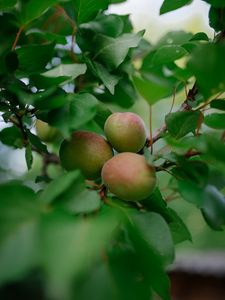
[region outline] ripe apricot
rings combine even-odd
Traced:
[[[96,179],[100,176],[102,167],[106,161],[113,157],[113,151],[111,147],[104,138],[92,132],[82,131],[78,131],[73,133],[70,140],[64,140],[61,145],[59,154],[62,166],[67,170],[80,169],[84,176],[89,179]]]
[[[105,163],[102,169],[102,178],[104,183],[109,190],[119,198],[123,200],[132,201],[139,201],[144,199],[148,197],[153,191],[156,185],[156,175],[154,166],[148,165],[144,157],[138,154],[128,152],[124,152],[117,155],[112,158]]]
[[[114,113],[108,117],[105,123],[104,128],[105,133],[108,140],[116,151],[120,152],[133,152],[137,153],[144,147],[146,140],[146,132],[145,125],[143,121],[137,114],[130,112],[124,112],[122,113]]]

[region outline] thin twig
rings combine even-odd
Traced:
[[[65,19],[69,22],[72,28],[72,32],[71,36],[72,36],[71,44],[70,55],[73,61],[76,62],[77,62],[77,60],[73,50],[74,45],[76,41],[75,42],[75,38],[77,31],[77,27],[75,21],[70,17],[62,6],[58,5],[56,5],[57,10],[63,15],[64,15]]]
[[[150,115],[149,113],[150,117],[149,126],[150,126],[149,130],[150,132],[149,141],[149,145],[151,154],[153,154],[153,140],[152,125],[152,107],[150,104]]]
[[[176,95],[176,87],[174,87],[173,95],[171,107],[169,113],[171,113],[173,109],[175,103]]]
[[[204,115],[200,110],[200,113],[197,124],[196,132],[196,136],[198,136],[204,119]]]
[[[19,38],[21,34],[25,27],[24,25],[21,25],[16,35],[16,37],[13,44],[12,49],[13,50],[16,48]]]

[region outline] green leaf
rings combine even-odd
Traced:
[[[142,201],[143,205],[147,208],[148,211],[159,213],[161,215],[168,221],[167,217],[168,215],[167,208],[167,204],[163,198],[159,188],[156,187],[153,193],[146,199]]]
[[[224,111],[225,111],[225,100],[221,99],[216,99],[210,102],[210,107],[213,108],[218,109]]]
[[[25,5],[24,5],[21,17],[22,21],[22,24],[25,25],[29,23],[35,19],[38,18],[44,13],[52,6],[58,2],[57,0],[48,0],[42,1],[30,0],[28,3],[27,1]]]
[[[210,161],[214,163],[217,169],[222,171],[224,175],[225,173],[225,155],[224,157],[225,149],[225,143],[216,137],[215,138],[215,133],[214,133],[210,135],[205,135],[201,136],[201,139],[195,143],[197,149],[202,152],[204,153],[205,160],[209,159]]]
[[[17,1],[18,0],[1,0],[0,3],[0,9],[1,11],[5,11],[11,9],[16,5]]]
[[[0,262],[1,266],[0,271],[0,282],[3,283],[14,280],[20,280],[27,272],[33,268],[37,261],[37,240],[38,236],[37,227],[37,221],[39,216],[40,210],[39,206],[35,198],[35,194],[30,188],[23,186],[18,182],[10,182],[0,186],[1,201],[0,202]],[[15,253],[15,248],[16,250],[16,256]]]
[[[25,149],[25,157],[28,170],[30,170],[32,166],[33,162],[33,158],[31,145],[29,144],[28,144]]]
[[[58,86],[61,84],[65,83],[70,80],[70,77],[66,76],[52,77],[46,77],[39,74],[31,74],[30,77],[31,81],[35,87],[36,85],[36,87],[41,90],[45,89],[49,89],[49,88]]]
[[[171,70],[173,74],[173,76],[177,79],[182,82],[188,82],[188,79],[192,77],[192,73],[188,70],[185,68],[186,69],[181,68],[176,65],[171,69]]]
[[[95,19],[94,18],[100,10],[104,10],[107,9],[107,8],[110,3],[110,1],[108,0],[97,0],[99,1],[91,0],[72,0],[74,6],[76,18],[76,22],[79,24],[84,23],[93,19]]]
[[[161,259],[159,255],[155,252],[143,238],[139,233],[135,226],[130,226],[129,231],[129,237],[131,241],[139,259],[139,265],[143,268],[143,272],[146,279],[150,282],[153,289],[163,300],[170,300],[169,287],[169,280],[163,268],[163,264]]]
[[[164,46],[163,46],[156,51],[152,58],[152,63],[154,66],[163,64],[167,64],[175,61],[181,58],[186,55],[187,55],[188,52],[182,47],[177,45],[166,45]]]
[[[30,130],[28,130],[26,131],[30,142],[37,150],[39,150],[44,153],[48,153],[47,146],[41,142],[40,138],[37,136],[30,132]]]
[[[49,204],[53,202],[56,199],[64,194],[71,186],[77,182],[79,183],[82,179],[82,177],[79,171],[80,170],[76,170],[72,172],[68,172],[58,177],[49,184],[39,195],[39,201],[43,203]]]
[[[95,39],[94,40],[94,45],[96,45],[96,53],[94,57],[94,58],[99,60],[103,62],[108,68],[113,69],[117,68],[124,60],[126,57],[130,48],[134,48],[138,46],[144,33],[144,31],[140,31],[140,32],[136,34],[130,33],[126,33],[117,38],[112,38],[107,36],[101,35],[97,35]]]
[[[210,4],[215,7],[220,8],[221,7],[225,7],[225,3],[223,1],[219,0],[202,0]]]
[[[65,92],[64,94],[62,90],[57,90],[57,87],[53,86],[53,87],[48,88],[43,91],[34,93],[28,93],[16,87],[12,89],[12,86],[11,88],[13,92],[17,95],[21,103],[25,105],[27,104],[32,105],[39,109],[52,109],[60,107],[64,105],[66,101],[65,100]],[[55,93],[58,92],[58,94]]]
[[[201,208],[204,200],[204,190],[202,189],[203,188],[196,185],[196,184],[190,181],[184,180],[186,181],[179,181],[178,184],[179,191],[182,197],[187,201],[194,204],[198,207]]]
[[[187,240],[190,241],[192,241],[191,233],[190,232],[185,224],[182,219],[178,216],[176,212],[170,208],[168,208],[168,209],[170,220],[168,225],[170,229],[174,243],[177,244]]]
[[[193,35],[192,34],[192,33],[180,30],[176,30],[178,31],[172,31],[167,33],[161,38],[159,40],[156,45],[156,49],[165,45],[181,45],[189,41]]]
[[[40,194],[39,199],[41,202],[48,203],[54,203],[54,205],[73,214],[75,213],[77,214],[84,213],[86,214],[95,211],[99,209],[101,205],[101,201],[97,191],[92,191],[87,189],[85,185],[84,179],[78,169],[74,171],[64,174],[58,177],[49,184],[44,191]]]
[[[96,114],[94,118],[94,120],[104,131],[104,125],[107,119],[112,113],[107,107],[107,106],[100,102],[99,103],[97,106],[97,110]]]
[[[225,15],[224,17],[225,8],[219,8],[211,7],[209,13],[209,24],[214,30],[218,32],[220,31],[224,31],[225,29]]]
[[[167,138],[167,142],[171,145],[176,153],[184,155],[189,149],[194,149],[202,153],[201,159],[205,159],[203,160],[208,164],[210,160],[210,165],[212,162],[214,166],[224,174],[225,174],[225,157],[224,155],[225,151],[225,147],[224,142],[220,140],[220,132],[218,137],[215,131],[214,132],[206,134],[206,133],[199,136],[188,136],[178,141],[176,140],[171,140],[171,138]],[[200,179],[201,178],[202,180],[202,176],[198,178]]]
[[[199,32],[195,34],[190,40],[191,41],[209,41],[209,39],[206,33],[204,32]]]
[[[205,124],[209,127],[216,129],[225,129],[225,114],[219,113],[215,113],[205,116],[204,121]]]
[[[171,113],[167,115],[165,119],[168,130],[170,134],[174,137],[178,139],[184,136],[190,132],[193,132],[197,127],[200,116],[200,112],[196,111],[197,112],[187,111],[181,111],[179,112]]]
[[[114,95],[111,94],[106,91],[104,94],[100,94],[98,95],[98,99],[103,102],[108,102],[117,104],[122,107],[124,108],[128,108],[132,106],[135,102],[137,99],[137,94],[132,82],[131,82],[129,78],[124,77],[124,78],[120,80],[118,84],[116,85]]]
[[[110,92],[112,94],[114,94],[115,88],[115,87],[118,83],[120,79],[120,77],[115,75],[110,74],[110,72],[101,64],[97,63],[93,63],[94,70],[97,76],[101,79],[103,83]]]
[[[94,266],[83,276],[83,280],[78,283],[75,287],[76,292],[75,297],[80,300],[90,300],[88,299],[97,300],[103,300],[107,299],[109,300],[113,300],[117,299],[118,291],[115,282],[112,272],[109,267],[109,265],[100,260],[99,260],[97,264]],[[121,297],[120,300],[124,300]]]
[[[0,141],[4,144],[8,146],[18,148],[22,148],[23,146],[23,139],[22,135],[20,131],[17,127],[13,126],[12,127],[8,127],[1,130],[0,135]]]
[[[51,42],[56,42],[54,43],[59,44],[66,45],[67,43],[66,37],[62,35],[50,32],[44,31],[37,29],[31,29],[30,31],[26,32],[26,35],[31,38],[32,37],[39,40],[40,38],[40,44],[43,39],[48,41]]]
[[[151,105],[152,105],[162,99],[165,98],[171,94],[173,90],[173,86],[165,79],[161,77],[159,77],[153,74],[145,74],[145,77],[140,77],[134,76],[133,78],[134,84],[140,95]]]
[[[216,230],[222,230],[221,226],[225,225],[225,198],[216,188],[216,187],[209,185],[205,190],[204,200],[202,208],[202,212],[204,217],[209,225],[211,227]]]
[[[98,102],[96,98],[92,95],[87,93],[81,94],[69,94],[66,96],[67,102],[62,109],[55,110],[50,113],[50,124],[59,129],[65,136],[69,137],[70,131],[77,129],[93,119],[96,114],[96,109]]]
[[[149,245],[152,248],[162,257],[165,264],[168,264],[172,262],[174,258],[174,249],[172,237],[169,228],[167,224],[164,220],[159,214],[151,212],[145,213],[135,213],[133,216],[133,221],[139,233],[142,237]]]
[[[164,0],[164,1],[160,9],[160,15],[161,15],[168,12],[175,10],[191,3],[193,1],[191,0],[175,0],[177,1],[171,0]]]
[[[124,27],[124,23],[123,18],[117,15],[112,14],[110,15],[101,15],[97,16],[94,20],[88,23],[83,24],[79,27],[82,29],[94,31],[95,33],[99,33],[112,37],[116,37],[122,34],[123,32]]]
[[[87,68],[85,64],[61,64],[56,67],[41,74],[42,76],[50,78],[66,77],[68,78],[61,82],[60,83],[60,84],[64,84],[69,81],[71,81],[81,75],[85,74]]]
[[[196,48],[196,49],[192,54],[192,56],[187,66],[195,76],[197,81],[198,86],[200,90],[206,98],[219,92],[225,91],[225,62],[224,60],[225,44],[202,44]]]
[[[54,46],[56,46],[52,43],[48,44],[42,45],[37,44],[33,45],[26,45],[21,47],[16,50],[18,56],[19,62],[19,69],[24,72],[29,73],[33,73],[42,71],[45,67],[48,62],[49,62],[53,55]]]
[[[95,191],[91,191],[86,188],[84,184],[82,184],[79,188],[77,187],[73,187],[70,192],[71,193],[62,198],[62,202],[61,206],[71,213],[82,214],[86,214],[94,212],[98,210],[101,206],[101,200],[99,194]]]
[[[177,156],[177,166],[171,170],[172,173],[179,178],[185,180],[190,181],[190,180],[194,183],[198,184],[199,186],[203,186],[207,184],[209,175],[209,169],[207,164],[202,161],[195,159],[197,160],[189,160],[182,157]]]
[[[43,92],[37,93],[32,95],[33,100],[33,104],[35,107],[36,108],[42,110],[51,110],[60,108],[64,106],[67,102],[66,93],[64,93],[61,91],[59,91],[59,94],[55,94],[54,96],[54,89],[49,88]]]
[[[154,163],[154,154],[153,156],[146,145],[143,150],[145,152],[143,153],[146,161],[149,165],[153,165]]]
[[[177,213],[167,206],[167,204],[163,198],[161,193],[159,189],[157,188],[156,188],[149,198],[145,199],[142,203],[147,210],[151,212],[155,212],[159,214],[164,218],[168,225],[170,229],[174,243],[179,243],[186,240],[192,240],[191,235],[189,231],[186,226],[180,218],[177,214],[175,214]]]
[[[114,296],[110,299],[118,299],[115,294],[119,295],[119,300],[127,300],[125,299],[134,300],[139,299],[146,300],[151,300],[151,282],[149,281],[147,276],[143,276],[143,273],[145,273],[145,269],[143,267],[140,263],[140,259],[137,254],[130,249],[126,249],[115,247],[118,249],[110,251],[109,255],[109,259],[108,268],[110,272],[109,277],[112,281],[112,286],[110,290],[111,292],[114,291]],[[138,276],[142,276],[142,280],[137,280]]]
[[[56,212],[44,218],[42,224],[42,245],[40,255],[43,267],[46,272],[48,280],[51,284],[51,287],[58,292],[58,295],[72,284],[74,277],[81,275],[85,271],[99,258],[108,241],[109,241],[116,226],[118,221],[117,216],[113,213],[87,219],[75,218],[62,213],[63,212]],[[62,299],[66,299],[65,295],[60,295]]]

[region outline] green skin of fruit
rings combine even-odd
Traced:
[[[119,152],[132,152],[136,153],[140,151],[144,147],[146,140],[146,132],[145,125],[142,119],[136,114],[129,112],[122,113],[114,113],[108,117],[105,123],[104,130],[107,138],[115,150]]]
[[[41,120],[37,119],[35,124],[36,128],[37,135],[42,141],[47,142],[54,142],[59,136],[59,132],[56,128],[52,127],[47,123]]]
[[[105,163],[102,170],[102,175],[103,181],[105,185],[110,191],[112,193],[119,198],[123,200],[132,201],[140,201],[146,198],[154,191],[156,184],[156,175],[155,170],[153,166],[147,164],[144,157],[138,154],[125,152],[119,154],[115,156]]]
[[[85,131],[78,131],[73,133],[70,140],[64,140],[61,145],[59,154],[62,166],[68,171],[76,169],[80,169],[84,176],[88,179],[95,179],[99,178],[101,174],[101,170],[103,166],[106,161],[113,157],[113,151],[111,147],[104,138],[94,133]]]

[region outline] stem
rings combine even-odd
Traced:
[[[22,116],[18,115],[20,114],[15,113],[15,116],[11,116],[9,119],[9,121],[13,123],[20,131],[22,135],[23,139],[23,143],[25,147],[29,144],[29,141],[26,130],[25,130],[22,120]]]
[[[57,10],[63,15],[64,15],[65,19],[69,22],[72,28],[72,32],[71,37],[72,35],[72,39],[71,43],[72,43],[70,51],[70,55],[73,61],[76,62],[77,62],[76,58],[73,51],[73,46],[75,43],[75,38],[77,30],[77,27],[74,20],[70,18],[70,16],[68,15],[63,7],[59,5],[56,5]]]
[[[108,203],[106,195],[107,195],[107,189],[105,185],[102,185],[102,186],[99,192],[99,195],[102,201],[105,201],[103,202]]]
[[[12,47],[12,49],[13,51],[16,47],[20,36],[25,27],[25,25],[21,25],[18,31],[15,39]]]
[[[48,26],[56,21],[59,16],[61,15],[61,11],[59,11],[57,10],[54,14],[49,17],[43,25],[42,28],[45,30],[47,30]]]
[[[198,119],[196,132],[196,136],[198,136],[204,119],[204,115],[200,110],[200,115]]]
[[[157,131],[155,135],[154,135],[152,139],[152,143],[154,143],[160,139],[161,137],[162,139],[162,136],[167,130],[166,124],[163,124]]]
[[[213,97],[212,98],[207,100],[202,104],[198,106],[195,110],[198,110],[203,109],[209,105],[211,101],[212,103],[212,101],[217,99],[225,92],[219,92],[217,96]]]
[[[150,128],[149,127],[150,131],[150,137],[149,141],[150,153],[153,154],[153,140],[152,125],[152,107],[150,104],[150,124],[149,122]]]
[[[172,101],[171,107],[169,113],[171,113],[173,109],[176,97],[176,87],[174,87],[174,89]]]

